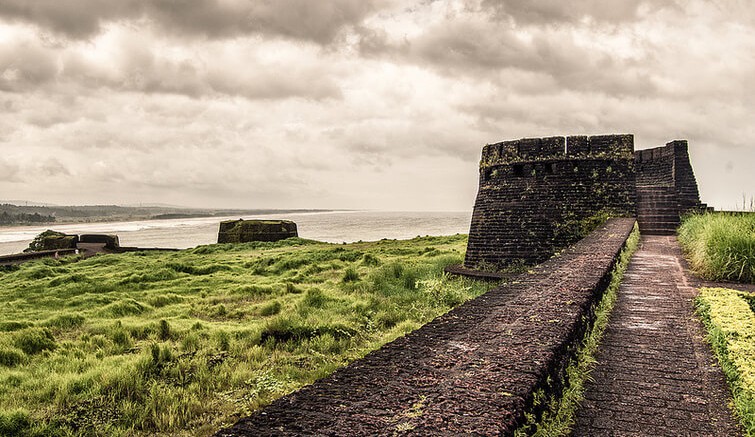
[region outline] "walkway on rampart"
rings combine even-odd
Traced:
[[[573,435],[578,436],[735,436],[740,434],[726,407],[728,394],[720,367],[713,366],[714,359],[708,345],[704,343],[702,325],[693,313],[693,298],[697,292],[689,283],[682,265],[683,261],[675,237],[643,235],[640,247],[631,260],[618,294],[618,299],[597,357],[598,364],[592,375],[594,380],[588,384]]]

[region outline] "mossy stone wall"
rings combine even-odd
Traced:
[[[576,242],[581,236],[576,230],[581,222],[597,214],[608,212],[615,215],[636,216],[634,140],[632,135],[603,135],[590,137],[584,136],[529,138],[487,145],[483,150],[480,168],[479,188],[471,223],[465,266],[469,268],[490,267],[502,268],[516,262],[531,264],[544,261],[558,251]]]
[[[218,243],[240,243],[258,241],[264,241],[271,242],[298,236],[297,226],[294,222],[286,220],[243,220],[239,220],[225,221],[220,223],[218,238]]]

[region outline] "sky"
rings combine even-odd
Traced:
[[[722,209],[740,208],[755,196],[755,6],[748,0],[464,0],[454,1],[342,0],[0,0],[0,198],[66,204],[168,204],[201,207],[272,208],[325,208],[457,211],[472,210],[477,189],[479,155],[484,144],[514,138],[580,134],[634,133],[636,149],[656,147],[674,139],[687,139],[703,202]]]

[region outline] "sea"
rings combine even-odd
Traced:
[[[216,243],[220,221],[236,219],[282,219],[294,221],[297,225],[299,236],[303,238],[335,243],[363,241],[374,241],[382,239],[408,239],[418,236],[453,235],[459,233],[468,233],[471,219],[471,211],[457,212],[386,212],[364,211],[333,211],[327,212],[295,213],[249,216],[217,217],[87,223],[35,226],[0,227],[0,255],[22,252],[37,234],[49,229],[69,234],[103,233],[118,234],[121,246],[173,248],[182,249]]]

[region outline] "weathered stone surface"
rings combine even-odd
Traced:
[[[726,407],[729,396],[722,373],[704,340],[700,323],[693,314],[693,299],[697,291],[688,285],[688,279],[683,270],[681,252],[673,237],[643,236],[639,249],[632,258],[619,291],[616,305],[596,359],[598,363],[586,387],[585,398],[578,413],[573,436],[621,436],[636,435],[669,436],[735,436],[741,433]]]
[[[256,241],[264,241],[271,242],[298,236],[297,228],[295,222],[284,220],[240,220],[225,221],[220,223],[218,238],[218,243],[240,243]]]
[[[578,136],[522,139],[484,146],[481,160],[479,188],[472,219],[464,267],[503,267],[520,259],[528,263],[541,262],[582,237],[573,230],[578,223],[602,211],[609,211],[615,214],[635,216],[635,177],[632,135],[604,135],[590,137]]]
[[[698,188],[689,158],[687,141],[681,140],[674,140],[665,146],[635,152],[635,165],[637,172],[638,223],[643,234],[668,235],[673,235],[680,222],[680,216],[689,210],[702,210],[707,206],[700,202]]]
[[[119,237],[114,234],[83,234],[79,236],[79,242],[86,244],[103,244],[105,248],[111,249],[115,249],[120,247],[119,241]]]
[[[634,152],[633,135],[578,136],[522,139],[486,145],[483,149],[480,165],[479,188],[472,219],[464,268],[500,268],[516,262],[534,263],[543,261],[581,236],[574,229],[576,224],[602,211],[620,215],[638,216],[641,232],[648,234],[673,234],[681,214],[692,209],[703,209],[690,162],[686,140],[673,141],[662,147]]]
[[[458,307],[415,331],[388,344],[326,378],[278,400],[228,429],[219,431],[217,436],[289,436],[312,435],[345,436],[391,436],[407,431],[414,435],[510,435],[525,419],[525,411],[535,411],[534,394],[539,388],[551,392],[559,390],[565,369],[594,317],[594,307],[608,284],[612,267],[634,224],[634,219],[614,219],[569,249],[510,282]]]

